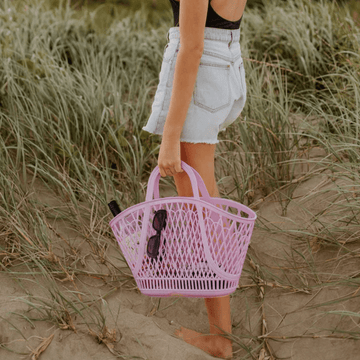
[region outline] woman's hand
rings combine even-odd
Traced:
[[[158,166],[162,177],[173,176],[177,173],[183,172],[184,171],[181,167],[180,143],[180,139],[175,140],[173,139],[166,138],[165,139],[163,135],[158,160]]]

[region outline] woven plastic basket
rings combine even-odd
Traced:
[[[181,167],[189,175],[194,197],[175,197],[159,198],[159,184],[160,174],[158,166],[154,169],[149,178],[145,202],[130,207],[119,214],[111,220],[110,225],[136,281],[138,288],[144,295],[160,297],[174,296],[197,297],[218,297],[228,295],[236,290],[239,280],[256,218],[256,213],[247,207],[232,200],[210,197],[205,185],[199,173],[185,162],[181,161]],[[155,212],[160,209],[165,209],[167,214],[166,224],[165,228],[161,230],[160,237],[159,255],[155,258],[147,256],[147,247],[150,237],[158,233],[153,227],[153,219]],[[203,196],[199,197],[199,188]]]

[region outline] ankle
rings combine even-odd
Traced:
[[[217,326],[210,324],[210,334],[217,336],[215,335],[217,335],[222,337],[223,335],[226,336],[227,334],[231,334],[231,328],[229,327],[228,331],[221,329],[223,328],[218,328]]]
[[[228,359],[232,358],[232,341],[222,336],[218,335],[219,336],[214,336],[213,342],[213,346],[214,350],[218,357],[225,358],[223,359]]]

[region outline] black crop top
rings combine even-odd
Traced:
[[[207,15],[205,27],[219,28],[226,29],[239,29],[241,23],[242,17],[237,21],[230,21],[225,19],[221,17],[215,12],[210,4],[211,0],[209,0],[208,12]],[[173,10],[174,18],[174,26],[177,27],[179,26],[179,12],[180,2],[179,2],[175,0],[169,0],[171,4]]]

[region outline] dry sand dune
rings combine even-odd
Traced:
[[[256,349],[260,342],[255,339],[264,335],[274,359],[311,360],[338,360],[346,354],[346,359],[358,359],[359,344],[356,340],[329,337],[329,332],[321,329],[350,329],[359,325],[352,318],[329,314],[325,316],[322,312],[341,309],[356,312],[358,301],[357,287],[330,285],[337,278],[331,274],[350,274],[359,267],[359,260],[346,261],[346,256],[340,254],[338,248],[325,247],[315,240],[308,244],[286,234],[278,234],[265,230],[255,229],[238,289],[231,298],[233,332],[239,344],[233,343],[234,359],[243,359],[247,354],[246,348]],[[65,318],[63,329],[48,321],[28,320],[36,318],[46,318],[48,312],[58,310],[61,317],[61,300],[56,307],[50,300],[49,282],[39,276],[36,283],[30,275],[18,274],[17,279],[2,271],[0,275],[1,282],[0,303],[0,341],[18,354],[0,349],[0,360],[26,359],[30,351],[40,354],[39,359],[48,360],[81,360],[86,359],[103,360],[116,358],[112,352],[116,350],[125,355],[152,360],[202,360],[214,358],[173,336],[175,329],[184,326],[204,333],[208,332],[207,314],[203,299],[187,298],[153,298],[140,294],[132,280],[98,302],[106,318],[106,331],[102,342],[98,340],[100,335],[89,334],[85,321],[91,321],[89,317],[83,319],[78,315],[72,315],[71,321]],[[309,211],[325,205],[323,196],[308,196],[316,191],[329,185],[327,173],[320,173],[298,185],[293,194],[293,200],[289,203],[286,215],[282,217],[282,209],[275,197],[269,197],[261,202],[256,210],[263,223],[271,224],[287,230],[301,228],[309,219]],[[66,245],[63,239],[80,248],[85,267],[79,264],[78,269],[107,274],[108,268],[93,259],[88,243],[62,219],[48,219],[59,235],[50,230],[48,235],[53,238],[53,251],[58,256],[63,256],[62,250]],[[64,294],[68,290],[92,294],[95,298],[108,292],[110,288],[99,278],[79,276],[75,283],[69,280],[59,281],[65,278],[61,273],[56,284]],[[64,206],[63,200],[57,197],[39,181],[36,181],[33,196],[40,204],[56,207]],[[123,263],[107,250],[106,258],[129,274]],[[49,308],[44,307],[41,314],[33,309],[26,301],[38,304],[49,303]],[[312,160],[325,155],[316,147],[311,154]],[[26,273],[30,270],[23,264],[11,270]],[[269,278],[267,272],[271,272],[275,278],[272,282],[265,283],[262,279]],[[343,297],[350,297],[346,301],[332,304],[330,302]],[[260,353],[260,360],[271,359],[264,353]],[[161,189],[161,195],[170,195],[171,191],[166,194],[166,189]],[[298,270],[293,270],[294,264],[298,266]],[[328,302],[326,306],[315,306]],[[114,281],[113,286],[118,286],[118,282]],[[310,290],[306,287],[317,285]],[[25,296],[32,293],[32,298]]]

